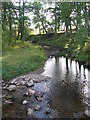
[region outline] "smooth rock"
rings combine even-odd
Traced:
[[[42,101],[42,100],[41,96],[40,96],[35,99],[40,102]]]
[[[6,84],[3,82],[2,85],[4,88]]]
[[[28,97],[26,96],[28,96],[28,92],[27,92],[23,94],[25,95],[24,96]]]
[[[28,89],[28,95],[31,96],[35,94],[35,91],[31,89]]]
[[[4,80],[0,80],[0,84],[5,82],[4,81]]]
[[[33,80],[29,80],[31,81],[25,83],[25,84],[27,87],[31,87],[35,85],[34,84]]]
[[[25,100],[21,103],[24,105],[25,105],[29,102]]]
[[[46,108],[46,114],[50,114],[51,110],[50,108]]]
[[[42,82],[38,79],[33,79],[33,82],[36,83]]]
[[[90,107],[90,103],[89,102],[88,107]]]
[[[21,80],[22,78],[24,80],[26,76],[21,76]]]
[[[15,84],[15,83],[17,79],[12,79],[14,80],[10,81],[10,84]]]
[[[6,99],[5,104],[13,104],[13,102],[9,100],[7,100]]]
[[[8,84],[5,84],[7,85],[3,87],[3,90],[6,90],[8,86]]]
[[[88,109],[83,113],[88,117],[90,117],[90,110]]]
[[[35,92],[34,97],[35,95],[36,100],[40,102],[42,101],[43,93],[39,92]]]
[[[15,85],[11,85],[6,89],[10,91],[15,91],[16,90],[16,86]]]
[[[43,97],[43,93],[39,92],[35,92],[35,97],[40,97],[38,96]]]
[[[24,79],[26,80],[24,81],[28,81],[32,79],[31,78],[30,76],[26,76]]]
[[[34,109],[35,111],[39,111],[41,108],[41,106],[37,105]]]
[[[21,84],[24,85],[26,81],[21,81]]]
[[[33,110],[30,108],[28,108],[27,113],[27,115],[32,116]]]
[[[25,81],[21,81],[23,80],[19,81],[15,84],[18,86],[26,84],[25,83]]]

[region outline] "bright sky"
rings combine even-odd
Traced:
[[[44,14],[46,16],[47,20],[49,20],[51,23],[52,19],[51,19],[51,15],[50,12],[48,12]],[[33,13],[30,12],[30,13],[27,13],[27,15],[31,20],[33,20],[33,16],[34,16]],[[48,2],[47,3],[45,2],[45,4],[43,6],[44,9],[48,8],[49,6]],[[12,0],[15,3],[16,6],[17,2],[21,1],[21,5],[23,0]],[[24,0],[25,2],[34,2],[34,1],[38,1],[38,0]],[[30,28],[32,28],[35,29],[35,25],[33,23],[31,23],[31,25]],[[61,26],[63,30],[64,29],[64,24]],[[52,4],[52,8],[54,4]],[[52,0],[54,2],[54,0]],[[42,1],[45,1],[45,0]],[[50,0],[49,0],[50,1]],[[32,22],[33,22],[33,21]]]

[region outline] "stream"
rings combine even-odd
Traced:
[[[61,117],[67,118],[74,117],[85,117],[82,114],[85,110],[87,107],[87,105],[90,101],[90,96],[87,95],[90,95],[90,82],[89,80],[90,76],[90,71],[82,65],[80,66],[78,62],[72,61],[69,59],[62,57],[52,57],[48,59],[44,67],[44,70],[43,75],[48,75],[52,78],[49,84],[48,85],[48,92],[50,93],[49,96],[51,100],[50,105],[52,109],[56,109]],[[88,98],[89,96],[89,100]]]
[[[90,107],[90,80],[89,82],[90,75],[90,71],[82,65],[79,65],[79,63],[71,60],[64,57],[58,57],[52,56],[54,57],[49,57],[44,66],[44,70],[42,73],[38,73],[41,75],[48,76],[51,78],[47,81],[43,81],[39,83],[35,83],[35,85],[31,88],[36,91],[38,91],[37,90],[45,93],[42,103],[35,100],[34,96],[30,97],[27,97],[23,96],[23,92],[24,94],[27,90],[28,89],[24,86],[17,88],[16,92],[8,92],[7,90],[3,90],[3,95],[15,96],[16,100],[12,105],[7,105],[3,104],[3,110],[2,108],[3,118],[13,117],[11,118],[27,118],[27,108],[30,107],[33,109],[35,106],[37,104],[41,106],[42,106],[41,110],[36,112],[35,111],[33,112],[34,118],[87,118],[85,114],[85,110],[87,115],[87,111]],[[50,114],[46,115],[45,112],[45,108],[48,106],[48,104],[51,109],[52,110]],[[27,105],[22,105],[22,101],[27,99],[28,103]],[[35,77],[36,76],[36,72],[33,76]]]

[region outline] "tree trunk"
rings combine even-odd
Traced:
[[[21,32],[22,27],[21,24],[21,18],[20,20],[21,14],[21,5],[20,7],[21,0],[19,0],[19,24],[18,31],[18,35],[17,39],[19,40],[19,37],[21,40],[21,36],[20,38],[19,36]]]
[[[72,30],[71,21],[71,19],[69,24],[70,28],[70,32],[72,43],[73,41]]]
[[[89,26],[90,18],[90,9],[89,7],[88,14],[88,37],[90,34],[90,24]]]
[[[25,39],[24,32],[24,26],[25,28],[24,23],[24,13],[25,5],[24,0],[23,1],[23,19],[22,32],[22,39],[24,43]]]
[[[12,21],[10,16],[10,19],[9,27],[10,33],[10,44],[12,44]]]
[[[57,33],[57,17],[55,12],[55,33]]]
[[[85,28],[89,27],[88,26],[88,18],[87,13],[88,15],[87,11],[87,7],[86,4],[84,8],[85,12]]]
[[[39,34],[41,34],[41,31],[39,26]]]
[[[15,25],[15,45],[16,43],[16,23]]]
[[[66,29],[66,33],[68,36],[68,26],[67,15],[66,18],[65,23]]]
[[[44,25],[43,21],[41,21],[43,28],[43,29],[46,33],[47,35],[47,31]]]
[[[12,44],[12,15],[11,17],[12,13],[11,7],[10,7],[9,8],[9,25],[10,37],[10,44]],[[10,6],[11,6],[11,2],[10,1]]]
[[[6,7],[7,6],[3,5],[4,11],[4,18],[3,23],[3,27],[2,27],[4,31],[6,28]]]

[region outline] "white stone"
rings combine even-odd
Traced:
[[[90,117],[90,110],[88,109],[87,109],[84,114],[88,117]]]
[[[16,86],[15,85],[11,85],[6,89],[10,91],[15,91],[16,90]]]
[[[25,99],[22,103],[24,105],[26,105],[28,103]]]
[[[33,112],[34,111],[30,108],[28,108],[27,112],[28,113],[26,114],[31,116]]]

